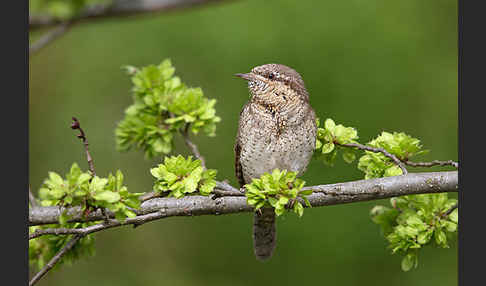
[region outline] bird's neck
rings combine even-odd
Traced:
[[[308,105],[308,103],[298,98],[286,101],[276,102],[265,100],[254,96],[251,100],[250,105],[253,113],[263,118],[271,120],[276,120],[285,121],[291,124],[297,124],[302,121],[304,116],[306,112],[305,110]]]

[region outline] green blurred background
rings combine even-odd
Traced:
[[[248,97],[246,83],[234,77],[235,73],[249,71],[253,66],[275,62],[293,67],[303,76],[314,108],[321,119],[333,118],[337,123],[357,127],[361,142],[365,143],[383,131],[401,131],[421,139],[425,148],[432,151],[419,160],[457,159],[457,0],[408,1],[364,0],[329,1],[241,0],[143,17],[112,19],[79,24],[65,35],[30,58],[29,91],[30,157],[29,176],[32,189],[37,190],[50,170],[65,174],[74,161],[87,170],[83,147],[70,128],[71,116],[77,116],[87,134],[97,173],[104,175],[117,169],[123,170],[129,190],[136,192],[149,191],[153,182],[148,169],[160,160],[147,161],[139,151],[120,154],[115,149],[114,129],[123,116],[124,109],[131,103],[131,83],[120,67],[128,64],[138,66],[157,64],[164,58],[171,58],[178,76],[190,86],[200,86],[208,97],[217,99],[216,111],[222,119],[215,138],[201,137],[194,138],[210,167],[218,169],[218,179],[229,179],[234,185],[233,146],[239,112]],[[96,234],[96,254],[47,275],[38,285],[310,285],[457,285],[457,246],[446,249],[424,248],[420,255],[418,268],[406,273],[400,269],[401,256],[392,255],[378,227],[369,218],[369,209],[376,204],[389,204],[387,200],[309,209],[301,220],[292,213],[278,219],[276,252],[268,263],[257,262],[253,254],[251,234],[252,214],[243,214],[158,220],[135,229],[129,227],[114,229]],[[348,181],[364,178],[355,163],[349,165],[340,160],[331,168],[313,160],[304,177],[308,185]],[[176,139],[176,153],[188,154],[181,141]]]

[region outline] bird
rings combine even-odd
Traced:
[[[271,63],[253,67],[249,73],[239,73],[234,75],[247,81],[250,98],[240,111],[237,134],[234,147],[235,159],[235,174],[241,189],[254,178],[258,178],[265,173],[270,173],[275,169],[285,170],[295,172],[300,176],[304,173],[315,149],[317,128],[315,112],[309,102],[309,95],[300,74],[290,67],[280,64]],[[253,225],[253,247],[256,258],[262,262],[272,257],[276,244],[276,218],[273,207],[265,207],[254,212]]]

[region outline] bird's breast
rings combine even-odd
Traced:
[[[249,116],[242,122],[240,122],[239,139],[241,149],[240,160],[244,178],[247,183],[251,181],[251,178],[257,178],[266,172],[270,173],[273,169],[277,169],[300,172],[300,174],[304,172],[311,158],[315,145],[316,132],[315,123],[311,119],[291,126],[284,126],[276,120],[270,120],[254,117],[256,116]]]

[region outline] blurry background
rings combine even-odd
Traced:
[[[432,151],[416,160],[457,160],[457,0],[406,1],[364,0],[329,1],[242,0],[163,13],[148,17],[111,19],[78,24],[64,36],[30,57],[29,94],[30,185],[36,192],[50,169],[64,175],[74,161],[87,170],[83,146],[70,128],[71,116],[77,116],[87,134],[97,173],[104,176],[117,169],[123,170],[129,190],[136,192],[149,191],[153,183],[148,169],[159,162],[145,160],[139,150],[121,154],[115,150],[114,130],[131,100],[129,77],[119,67],[128,64],[138,66],[157,64],[165,58],[171,58],[178,76],[190,86],[200,86],[208,97],[217,99],[216,111],[222,119],[215,138],[194,137],[210,168],[218,169],[218,180],[228,179],[234,185],[233,148],[239,112],[248,98],[247,84],[232,74],[248,71],[256,65],[275,62],[293,67],[302,75],[311,96],[311,103],[321,120],[330,117],[338,123],[358,128],[361,143],[366,143],[383,131],[401,131],[421,139],[425,148]],[[267,263],[257,262],[253,254],[251,234],[252,214],[174,218],[152,222],[135,229],[127,227],[96,233],[96,256],[82,259],[47,275],[38,285],[311,285],[457,285],[457,247],[439,250],[426,248],[421,251],[418,268],[406,273],[400,269],[401,256],[391,254],[378,226],[371,222],[368,211],[376,204],[390,204],[386,200],[307,209],[302,220],[292,213],[279,218],[277,226],[277,247],[273,258]],[[303,177],[309,185],[348,181],[364,178],[354,163],[350,165],[339,159],[332,169],[314,160]],[[176,153],[188,154],[181,141],[176,140]]]

